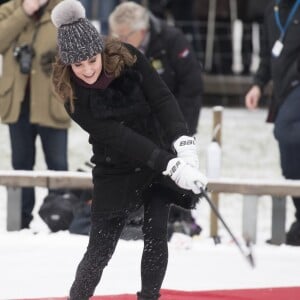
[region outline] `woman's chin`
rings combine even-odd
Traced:
[[[91,77],[93,78],[83,78],[83,81],[88,84],[90,84],[90,85],[95,83],[97,79],[96,77]]]

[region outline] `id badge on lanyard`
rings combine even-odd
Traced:
[[[290,12],[284,25],[284,27],[282,24],[280,20],[279,13],[279,4],[281,0],[277,0],[275,5],[274,8],[274,14],[276,22],[277,25],[280,31],[280,39],[276,40],[272,48],[272,55],[275,57],[279,57],[281,54],[284,47],[283,41],[288,28],[300,4],[300,0],[295,1],[295,2]]]
[[[284,46],[282,41],[279,38],[274,44],[272,48],[272,55],[275,57],[279,57],[282,51]]]

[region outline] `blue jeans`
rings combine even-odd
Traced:
[[[118,3],[119,3],[119,0],[94,0],[94,1],[98,1],[93,5],[93,0],[80,0],[81,4],[82,3],[86,10],[86,14],[87,18],[91,20],[91,19],[99,21],[101,25],[101,34],[103,35],[107,35],[109,30],[108,22],[108,18],[110,14]],[[96,11],[93,11],[95,7]]]
[[[86,17],[89,19],[91,19],[92,13],[92,0],[80,0],[80,1],[84,7],[86,12]]]
[[[284,102],[281,106],[276,119],[274,129],[274,134],[279,144],[280,156],[282,173],[285,178],[289,179],[300,180],[300,85],[291,91],[286,98]],[[293,201],[296,209],[296,213],[295,215],[297,220],[300,220],[300,197],[293,197]]]
[[[114,0],[107,1],[103,0],[100,0],[99,7],[99,17],[101,25],[101,34],[104,35],[108,35],[109,31],[108,19],[110,14],[114,9],[117,4],[118,6],[118,2],[120,1]]]
[[[22,104],[19,120],[13,124],[9,124],[9,128],[12,157],[12,167],[17,170],[32,170],[35,164],[36,148],[35,144],[37,136],[39,135],[41,140],[42,148],[47,166],[49,170],[68,170],[67,155],[67,129],[56,129],[29,123],[29,101],[24,100]],[[34,188],[22,188],[22,228],[28,228],[32,218],[32,212],[35,202]]]

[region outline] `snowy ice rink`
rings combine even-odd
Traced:
[[[271,246],[265,242],[270,236],[271,205],[270,197],[264,196],[259,200],[258,221],[258,240],[253,250],[256,261],[256,269],[251,269],[220,224],[221,244],[216,246],[208,236],[209,224],[209,207],[205,202],[201,202],[193,213],[203,230],[200,236],[193,239],[185,238],[176,234],[170,244],[169,265],[163,287],[167,289],[196,290],[296,286],[300,286],[300,248],[287,246]],[[25,297],[60,296],[67,295],[77,265],[87,244],[87,237],[61,232],[52,235],[36,214],[38,207],[46,193],[44,189],[36,189],[37,203],[35,210],[35,217],[30,230],[7,233],[5,229],[6,215],[6,190],[0,186],[0,299],[15,299]],[[265,123],[266,110],[249,112],[244,109],[231,109],[225,108],[223,116],[222,159],[222,177],[279,179],[281,177],[279,165],[277,144],[272,135],[273,126]],[[120,241],[115,254],[104,274],[103,279],[96,291],[97,295],[106,294],[134,293],[140,288],[139,265],[143,242],[132,242]],[[241,242],[242,196],[237,194],[221,194],[220,213]],[[91,150],[87,142],[87,136],[74,124],[70,131],[69,145],[70,161],[70,170],[75,170],[89,159]],[[201,113],[198,136],[198,144],[200,163],[205,171],[205,150],[210,140],[212,129],[212,108],[204,108]],[[6,126],[0,124],[0,169],[10,169],[10,157],[8,133]],[[294,211],[290,200],[288,200],[286,229],[292,224]],[[36,169],[46,169],[40,149],[37,154]]]

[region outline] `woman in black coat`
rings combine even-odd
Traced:
[[[144,240],[144,248],[141,265],[142,287],[137,299],[158,300],[168,260],[167,237],[167,224],[169,207],[171,202],[189,209],[194,207],[207,183],[206,177],[193,166],[197,157],[195,143],[192,137],[188,136],[187,127],[174,97],[144,56],[135,48],[115,40],[103,40],[91,23],[85,18],[85,10],[77,0],[65,0],[55,7],[52,14],[52,21],[58,29],[58,39],[59,57],[54,67],[52,80],[56,91],[64,102],[66,109],[73,120],[89,133],[93,151],[92,161],[95,165],[93,172],[93,183],[92,222],[89,243],[85,254],[77,269],[75,280],[71,288],[70,300],[85,300],[92,296],[104,269],[113,253],[129,213],[144,205],[145,215],[143,228]],[[168,137],[168,148],[162,148],[166,141],[162,141],[162,137]]]

